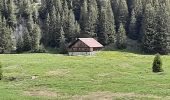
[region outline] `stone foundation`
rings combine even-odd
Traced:
[[[83,55],[88,56],[93,55],[97,52],[69,52],[69,54],[68,52],[69,56],[74,56]]]

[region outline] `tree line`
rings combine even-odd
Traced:
[[[65,49],[69,43],[80,37],[91,37],[96,39],[104,45],[114,44],[118,49],[125,49],[127,46],[127,39],[131,39],[136,41],[140,44],[140,48],[146,53],[155,53],[168,54],[170,51],[170,28],[170,19],[170,15],[169,0],[1,0],[0,3],[0,53],[9,53],[12,51],[23,52],[27,51],[36,52],[43,52],[45,47],[50,47],[59,49],[61,53],[67,52]]]

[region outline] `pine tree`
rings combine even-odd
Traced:
[[[26,26],[30,35],[32,34],[33,27],[34,21],[33,20],[32,13],[30,13],[27,20],[26,21]]]
[[[104,45],[111,44],[109,43],[114,43],[115,41],[115,26],[114,17],[111,7],[110,1],[103,1],[103,2],[100,9],[99,13],[98,22],[98,27],[97,25],[98,31],[98,35],[97,33],[99,41]]]
[[[135,40],[138,39],[139,35],[137,32],[137,21],[134,10],[132,10],[132,12],[129,25],[129,31],[128,35],[131,39]]]
[[[88,2],[88,10],[86,18],[87,18],[85,23],[83,24],[85,24],[84,31],[89,37],[93,37],[96,38],[97,34],[96,33],[97,21],[98,11],[97,4],[95,0],[92,0]]]
[[[64,34],[65,36],[65,34],[62,27],[61,26],[60,33],[60,49],[59,47],[60,53],[64,54],[67,53],[67,48],[65,38]]]
[[[154,40],[155,38],[154,46],[155,44],[154,51],[155,53],[166,54],[168,54],[170,51],[170,49],[168,45],[170,41],[169,42],[170,34],[169,36],[170,30],[170,13],[167,8],[165,4],[161,4],[163,5],[160,5],[160,7],[157,11],[156,22],[157,22],[156,27],[157,32],[156,32],[155,36]]]
[[[3,76],[2,65],[0,62],[0,80],[2,80]]]
[[[56,16],[56,28],[54,34],[55,32],[55,37],[54,35],[56,47],[59,47],[60,33],[60,29],[62,25],[62,19],[60,13],[58,12]]]
[[[40,29],[38,25],[36,24],[34,24],[33,32],[32,37],[32,46],[31,44],[32,48],[32,52],[37,52],[39,50],[40,38]]]
[[[107,17],[106,15],[107,19],[107,33],[108,35],[109,43],[114,43],[115,41],[115,32],[116,34],[115,27],[116,29],[115,25],[115,21],[114,18],[115,18],[112,10],[110,1],[108,1],[107,4],[106,8],[107,6]]]
[[[54,5],[56,9],[56,11],[60,13],[61,15],[62,11],[62,5],[61,0],[54,0],[53,3],[54,1]]]
[[[30,51],[31,49],[31,37],[27,29],[25,29],[23,36],[23,50],[26,51]]]
[[[127,40],[126,33],[125,29],[122,23],[121,23],[118,30],[117,34],[117,38],[115,39],[117,39],[116,44],[117,48],[120,49],[125,49],[126,48],[126,44]]]
[[[57,16],[56,15],[57,13],[54,5],[52,8],[52,10],[49,17],[50,17],[50,18],[49,22],[50,20],[49,25],[51,25],[47,28],[49,28],[48,31],[49,29],[48,34],[48,36],[49,46],[54,47],[56,46],[55,37],[56,39],[55,34],[56,36],[56,32],[58,32],[57,28],[56,28],[58,23],[56,23],[57,17],[56,19]]]
[[[50,26],[50,15],[48,13],[47,16],[44,22],[44,25],[42,29],[43,29],[42,40],[41,38],[42,43],[46,46],[49,46],[49,40]]]
[[[116,23],[116,24],[118,27],[120,23],[124,23],[123,24],[125,27],[127,23],[128,13],[128,9],[126,0],[119,0],[119,4],[117,12]]]
[[[20,37],[17,39],[16,49],[17,53],[19,53],[23,52],[23,48],[24,44],[23,45],[23,40],[22,36],[18,36]]]
[[[11,33],[11,29],[10,31],[9,27],[6,26],[6,21],[4,17],[1,24],[0,22],[1,26],[0,24],[0,53],[10,53],[12,49],[12,44]]]
[[[31,13],[30,5],[31,5],[30,1],[28,0],[25,0],[21,1],[19,8],[19,14],[23,15],[21,16],[24,17],[26,20],[28,18]]]
[[[155,10],[151,4],[147,4],[144,12],[144,16],[142,24],[141,33],[143,33],[143,38],[142,40],[143,44],[143,48],[144,52],[149,53],[156,53],[154,52],[155,44],[155,34],[157,34],[156,31],[156,27],[155,27],[157,23],[156,22],[155,17],[156,13]]]
[[[109,42],[109,38],[107,34],[107,19],[106,15],[107,17],[106,11],[103,7],[100,9],[98,21],[98,27],[97,25],[98,30],[97,34],[98,33],[97,35],[98,37],[98,41],[104,45],[107,45]]]
[[[86,26],[87,16],[88,18],[88,11],[87,0],[84,0],[83,4],[81,8],[80,21],[80,26],[82,31],[84,31]]]
[[[163,71],[162,66],[162,62],[161,58],[159,54],[157,54],[154,59],[152,69],[153,72],[162,72]]]
[[[34,4],[33,9],[32,15],[33,19],[34,24],[35,23],[39,23],[39,15],[38,10],[36,4]]]
[[[8,7],[8,16],[7,21],[9,26],[14,29],[16,24],[16,18],[14,10],[15,10],[14,7],[15,6],[13,0],[9,0]]]
[[[143,9],[147,7],[145,6],[144,6],[142,2],[144,0],[133,0],[133,8],[136,19],[137,34],[137,37],[133,40],[137,40],[141,41],[142,37],[142,34],[141,36],[140,32],[142,25],[143,18],[144,12],[145,9]],[[150,0],[145,0],[145,2],[149,1]],[[149,4],[151,3],[146,3]]]
[[[67,41],[68,43],[74,40],[75,36],[75,23],[76,23],[74,14],[72,10],[70,10],[68,15],[68,19],[67,26],[65,32],[66,35],[65,35],[67,39]]]

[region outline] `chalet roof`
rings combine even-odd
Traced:
[[[86,44],[87,46],[92,47],[103,47],[103,45],[101,44],[93,38],[78,38],[77,41],[76,41],[69,46],[70,47],[73,45],[79,40]]]

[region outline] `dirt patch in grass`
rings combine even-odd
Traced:
[[[148,94],[148,95],[133,93],[118,93],[104,92],[94,92],[92,93],[91,93],[87,95],[79,96],[80,95],[73,96],[72,100],[113,100],[113,99],[125,97],[130,98],[150,98],[157,99],[161,99],[161,97],[153,95]]]
[[[23,94],[27,96],[37,96],[50,97],[60,97],[61,95],[55,92],[44,90],[45,91],[40,90],[37,90],[33,91],[24,91]]]
[[[52,70],[47,72],[46,75],[51,76],[65,76],[69,74],[71,72],[69,70],[65,69],[59,69],[55,70]]]

